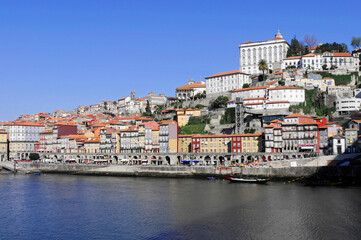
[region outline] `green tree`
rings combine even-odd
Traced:
[[[291,40],[291,42],[290,46],[287,52],[287,57],[296,56],[300,56],[305,54],[305,49],[304,45],[297,40],[295,35],[295,37]]]
[[[211,103],[211,108],[216,108],[225,107],[229,99],[227,98],[229,97],[223,96],[219,96],[218,98]]]
[[[249,88],[250,86],[250,84],[246,83],[242,85],[244,86],[241,88]]]
[[[348,48],[346,44],[344,43],[338,43],[335,42],[331,43],[326,43],[321,45],[317,47],[316,52],[317,53],[323,53],[327,51],[328,52],[348,52]]]
[[[32,161],[36,160],[39,160],[40,158],[39,154],[37,153],[30,153],[29,156],[30,160],[34,160]]]
[[[357,48],[361,46],[360,44],[361,40],[361,37],[352,37],[351,45],[355,48]]]
[[[268,65],[266,61],[267,60],[261,59],[258,63],[259,70],[261,70],[263,74],[262,73],[263,79],[262,79],[264,82],[265,78],[265,71],[269,70],[268,69]]]
[[[149,100],[147,100],[147,104],[145,109],[146,113],[151,114],[152,113],[151,110]]]

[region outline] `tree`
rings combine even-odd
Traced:
[[[323,53],[327,51],[330,52],[348,52],[348,48],[346,44],[344,43],[339,43],[333,42],[335,43],[326,43],[321,45],[317,47],[316,52],[317,53]]]
[[[317,42],[317,38],[313,35],[312,36],[307,34],[306,34],[304,38],[304,43],[307,44],[308,47],[311,47],[316,46]]]
[[[325,64],[323,64],[322,67],[323,70],[327,70],[327,65]]]
[[[245,83],[245,85],[244,83],[242,88],[249,88],[251,86],[247,83]]]
[[[211,108],[216,108],[225,107],[229,99],[227,98],[229,97],[223,96],[219,96],[218,98],[211,103]]]
[[[29,156],[30,160],[34,160],[32,161],[36,160],[39,160],[40,158],[39,154],[37,153],[30,153]]]
[[[300,56],[305,54],[305,48],[303,44],[296,39],[296,35],[291,41],[291,44],[287,52],[287,57],[296,56]]]
[[[266,60],[262,59],[261,59],[258,64],[259,70],[261,70],[263,74],[262,73],[263,79],[262,79],[264,82],[265,78],[265,71],[268,70],[268,66]]]
[[[151,114],[151,110],[149,100],[147,100],[147,104],[145,109],[146,113]]]
[[[361,37],[352,37],[351,45],[355,48],[357,48],[361,46],[360,44],[361,40]]]

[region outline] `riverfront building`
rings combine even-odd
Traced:
[[[0,161],[8,160],[8,155],[9,145],[8,136],[7,132],[3,129],[0,129]]]
[[[9,146],[9,150],[10,158],[16,160],[25,158],[27,153],[35,151],[35,145],[39,140],[39,133],[45,129],[44,125],[40,123],[15,121],[13,122],[8,122],[0,124],[0,128],[4,129],[8,134],[10,143]]]
[[[176,153],[178,150],[178,125],[176,121],[166,120],[159,122],[159,145],[160,143],[159,152],[161,153],[165,153],[169,152],[172,153]]]

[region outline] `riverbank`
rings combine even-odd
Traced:
[[[125,165],[114,165],[58,164],[43,164],[26,164],[19,166],[18,171],[30,173],[38,172],[52,174],[67,174],[78,175],[101,176],[139,177],[178,178],[195,178],[218,177],[228,176],[235,177],[253,177],[279,179],[306,178],[339,179],[345,179],[348,181],[361,182],[361,166],[308,166],[292,167],[288,166],[284,167],[233,167],[211,166],[143,166],[135,165],[131,166]]]

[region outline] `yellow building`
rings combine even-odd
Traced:
[[[226,153],[231,152],[231,135],[193,135],[192,140],[192,152],[199,153]]]
[[[0,161],[3,161],[8,160],[8,150],[9,148],[8,135],[6,131],[2,129],[0,129]]]
[[[179,127],[187,125],[191,116],[200,116],[201,114],[201,113],[200,109],[197,108],[193,109],[189,108],[185,110],[183,109],[181,109],[177,110],[177,122]]]
[[[84,142],[84,149],[85,153],[99,153],[100,151],[100,142],[99,137],[94,137],[92,138],[87,138]]]
[[[178,138],[178,153],[189,153],[193,151],[191,151],[192,137],[194,135],[179,135]]]
[[[236,134],[233,136],[240,136],[241,138],[241,143],[242,145],[241,152],[246,153],[253,153],[261,151],[263,149],[262,142],[262,134],[260,133],[255,133],[253,134]]]

